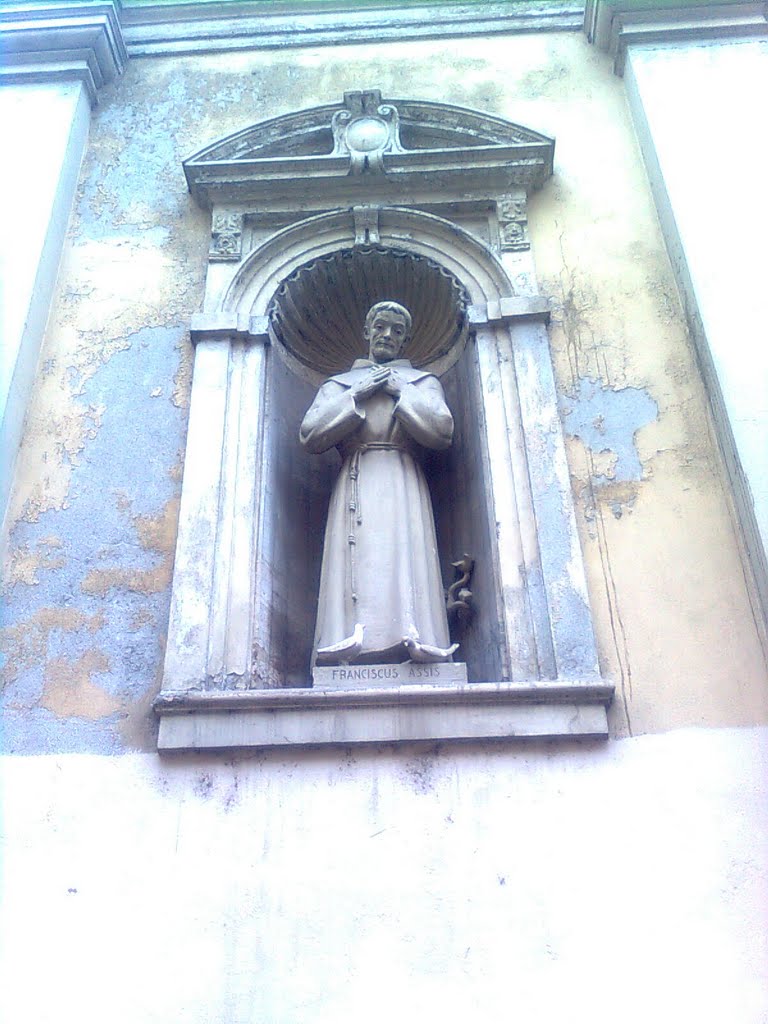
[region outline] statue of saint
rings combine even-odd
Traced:
[[[322,385],[300,428],[301,443],[313,454],[337,447],[343,462],[330,502],[324,545],[315,644],[315,660],[319,664],[426,662],[449,661],[458,645],[450,643],[431,501],[427,483],[417,459],[419,448],[446,449],[452,442],[453,420],[437,378],[400,357],[411,336],[411,315],[404,307],[393,302],[379,302],[369,310],[363,330],[370,356],[355,361],[349,371],[331,377]]]

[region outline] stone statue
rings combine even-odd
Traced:
[[[430,493],[416,454],[420,447],[440,450],[451,446],[453,421],[438,379],[400,356],[411,336],[411,315],[404,307],[392,302],[379,302],[368,311],[363,333],[369,348],[369,358],[356,360],[349,371],[331,377],[322,385],[300,428],[301,443],[312,453],[321,453],[336,445],[344,461],[330,501],[324,546],[314,655],[317,664],[424,662],[449,661],[458,644],[450,644]]]

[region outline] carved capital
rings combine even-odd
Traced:
[[[192,315],[190,327],[190,338],[195,345],[202,341],[213,341],[230,342],[238,340],[269,344],[269,321],[267,317],[257,316],[249,316],[232,311],[219,311],[211,313],[197,313]]]
[[[524,320],[548,323],[550,319],[551,309],[551,304],[548,299],[542,296],[509,296],[485,303],[468,306],[468,316],[470,324],[477,327],[487,324],[501,323],[508,324]]]

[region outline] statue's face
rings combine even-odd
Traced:
[[[369,344],[369,356],[375,363],[384,363],[396,359],[400,354],[409,338],[405,319],[399,313],[388,311],[381,311],[376,313],[372,321],[366,326],[365,337]]]

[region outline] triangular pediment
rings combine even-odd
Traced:
[[[391,191],[396,181],[398,189],[419,183],[423,188],[425,175],[438,172],[449,179],[464,172],[468,184],[486,179],[489,187],[521,185],[527,189],[539,187],[552,173],[554,140],[540,133],[489,114],[444,103],[406,99],[383,99],[378,90],[345,93],[342,103],[298,111],[256,124],[207,146],[183,163],[191,191],[201,201],[209,203],[258,198],[270,185],[280,181],[282,192],[290,192],[290,178],[311,178],[321,190],[323,179],[354,178],[357,196],[378,178],[374,191]]]

